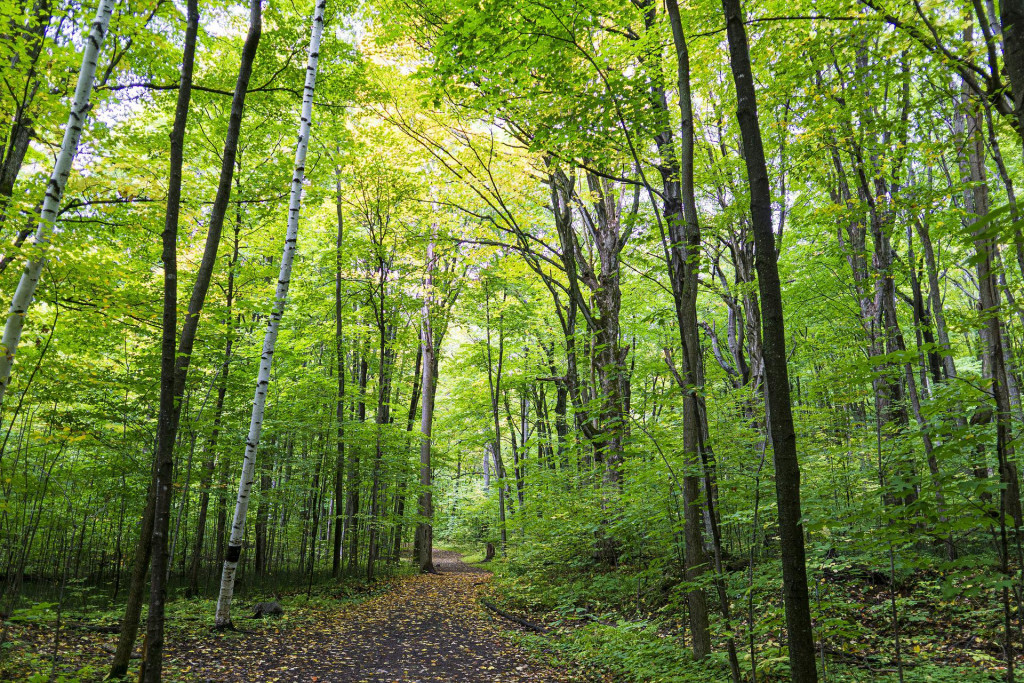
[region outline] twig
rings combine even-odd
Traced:
[[[549,632],[543,627],[515,615],[509,613],[499,608],[489,600],[481,599],[481,603],[487,608],[502,617],[533,631],[546,636]]]

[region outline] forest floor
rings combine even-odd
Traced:
[[[436,551],[434,556],[439,575],[408,575],[395,579],[388,590],[360,602],[332,606],[320,603],[293,610],[287,604],[285,617],[261,620],[237,619],[238,631],[214,631],[203,625],[170,619],[165,656],[165,680],[185,682],[328,682],[351,683],[417,682],[482,683],[580,682],[606,679],[579,669],[553,665],[513,643],[501,633],[516,626],[494,617],[477,603],[491,573],[463,562],[458,552]],[[73,629],[63,630],[53,681],[100,681],[117,636]],[[53,627],[19,629],[18,646],[37,666],[21,668],[15,680],[46,680],[51,670]],[[0,666],[0,679],[15,673]],[[238,617],[246,613],[240,604],[235,610]]]
[[[495,623],[477,603],[477,595],[491,574],[462,562],[457,552],[435,550],[434,560],[440,574],[405,576],[387,593],[329,615],[309,627],[299,627],[274,633],[221,638],[212,647],[208,638],[170,641],[166,656],[201,681],[236,681],[407,682],[490,682],[581,681],[578,673],[550,667],[509,643],[500,633],[510,625]]]

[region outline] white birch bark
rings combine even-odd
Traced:
[[[310,126],[320,43],[322,33],[326,0],[316,0],[312,25],[294,170],[291,182],[289,211],[286,237],[273,308],[265,335],[252,412],[235,510],[227,549],[215,618],[216,627],[230,626],[230,608],[237,567],[242,548],[245,521],[254,477],[256,455],[261,432],[272,363],[280,322],[285,306],[296,245],[304,176],[304,169],[310,133]]]
[[[26,243],[25,248],[28,258],[12,300],[0,344],[0,407],[9,383],[11,370],[22,332],[26,313],[33,299],[45,261],[45,254],[57,217],[63,193],[76,155],[90,105],[90,100],[101,46],[106,35],[116,0],[101,0],[85,40],[80,71],[61,147],[48,182],[41,210],[39,223],[31,244]]]

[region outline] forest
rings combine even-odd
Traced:
[[[288,681],[1015,682],[1024,656],[1024,212],[1015,197],[1024,180],[1024,0],[140,0],[0,0],[0,304],[7,307],[0,352],[0,681]]]

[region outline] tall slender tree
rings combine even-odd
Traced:
[[[655,105],[661,112],[665,125],[656,138],[663,157],[662,178],[667,239],[665,248],[681,346],[682,373],[675,375],[684,395],[684,450],[687,456],[687,470],[683,477],[685,553],[688,578],[695,583],[708,567],[701,525],[700,478],[700,446],[706,426],[700,404],[703,387],[703,374],[696,302],[701,250],[701,234],[694,190],[694,122],[690,75],[689,51],[676,0],[667,0],[666,7],[675,47],[680,123],[678,153],[672,135],[664,92],[660,90],[654,96]],[[711,649],[708,612],[705,591],[696,585],[687,595],[694,657],[699,659],[707,655]],[[666,360],[671,363],[671,356],[666,354]]]
[[[224,564],[214,624],[220,629],[231,626],[230,608],[234,587],[236,569],[241,556],[245,521],[255,470],[255,460],[262,428],[272,364],[280,323],[286,304],[297,240],[314,95],[326,0],[316,0],[312,22],[293,175],[291,181],[287,228],[274,302],[264,339],[239,488],[229,543]]]
[[[435,346],[433,327],[431,323],[431,308],[433,281],[433,272],[436,266],[436,258],[434,252],[434,234],[427,246],[427,254],[421,329],[422,369],[421,389],[422,393],[420,442],[419,477],[420,491],[418,512],[421,520],[416,529],[417,538],[416,547],[418,551],[417,564],[421,572],[435,572],[432,558],[433,548],[433,501],[431,461],[432,431],[434,412],[434,391]]]
[[[175,357],[174,403],[172,412],[171,443],[176,438],[177,430],[194,343],[217,257],[223,225],[230,198],[246,97],[257,50],[262,33],[262,0],[250,0],[249,28],[244,42],[228,121],[216,194],[211,211],[203,253],[193,286]],[[140,538],[133,560],[132,575],[117,647],[109,673],[110,678],[120,678],[126,674],[131,653],[138,630],[146,578],[150,565],[156,514],[157,480],[157,460],[154,456],[154,467],[146,504],[140,526]],[[160,538],[167,540],[165,531]],[[169,498],[165,504],[169,507]]]
[[[337,217],[335,292],[335,345],[337,378],[336,429],[337,451],[335,467],[334,496],[334,530],[332,564],[332,573],[336,578],[340,578],[342,569],[342,559],[345,527],[343,502],[344,496],[345,443],[345,378],[346,374],[345,359],[343,307],[343,254],[344,222],[342,208],[341,168],[336,170],[336,219]]]
[[[170,161],[167,202],[162,240],[162,260],[164,268],[164,293],[162,322],[160,395],[155,462],[155,490],[149,613],[147,624],[146,648],[142,679],[146,683],[161,681],[167,572],[169,563],[168,542],[173,472],[173,455],[176,433],[175,398],[177,323],[177,244],[182,188],[182,171],[185,139],[191,95],[199,17],[198,0],[189,0],[187,4],[187,24],[176,110],[170,140]]]
[[[776,474],[776,490],[782,553],[783,587],[789,647],[789,657],[792,680],[797,683],[816,683],[817,670],[810,612],[803,530],[801,519],[800,472],[792,413],[786,350],[785,327],[775,234],[773,230],[770,186],[760,126],[749,48],[740,0],[722,0],[732,72],[737,96],[737,116],[743,145],[750,196],[750,214],[756,249],[755,262],[762,305],[766,408]]]

